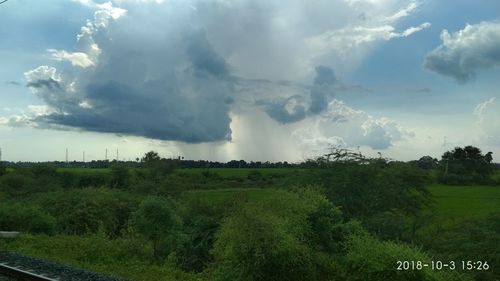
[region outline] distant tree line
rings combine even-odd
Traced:
[[[290,163],[286,161],[273,162],[267,161],[258,161],[232,160],[227,162],[223,162],[203,160],[187,160],[176,158],[158,158],[158,160],[169,161],[175,161],[177,167],[180,168],[282,168],[303,167],[303,163]],[[94,160],[86,162],[78,161],[72,161],[68,162],[60,161],[32,162],[12,162],[6,161],[2,163],[6,167],[16,168],[29,167],[35,164],[48,164],[55,167],[62,168],[66,167],[69,168],[110,168],[114,165],[118,164],[127,166],[128,167],[143,167],[146,162],[144,158],[143,158],[138,161]]]

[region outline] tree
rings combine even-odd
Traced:
[[[493,152],[488,152],[484,156],[479,148],[470,145],[463,148],[457,147],[450,151],[445,152],[442,156],[442,160],[440,161],[440,165],[443,172],[440,180],[447,183],[456,184],[487,183],[494,169],[492,153]]]
[[[179,242],[180,234],[181,219],[179,217],[174,211],[173,203],[166,199],[159,197],[149,197],[141,203],[137,211],[133,214],[132,223],[135,231],[151,242],[153,247],[153,255],[156,259],[160,259],[166,256],[175,249]]]
[[[7,170],[5,166],[1,161],[0,164],[0,176],[1,176],[7,173]]]
[[[422,156],[417,162],[417,164],[419,168],[427,170],[436,168],[438,164],[438,160],[437,159],[430,156]]]
[[[149,165],[153,163],[157,162],[161,160],[161,158],[157,152],[153,151],[150,151],[146,153],[145,154],[141,159],[141,162],[146,163],[144,164]]]
[[[150,177],[157,180],[163,176],[170,174],[177,166],[179,160],[161,158],[158,153],[153,151],[148,151],[141,160],[149,171]]]

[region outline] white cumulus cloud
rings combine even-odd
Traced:
[[[464,29],[451,33],[447,30],[442,31],[441,36],[442,44],[428,54],[425,59],[424,66],[429,69],[442,75],[449,76],[460,82],[466,82],[475,78],[477,72],[481,70],[488,69],[500,66],[500,22],[482,22],[480,23],[471,25],[467,24]]]

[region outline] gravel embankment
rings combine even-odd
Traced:
[[[80,269],[78,269],[30,257],[27,257],[16,253],[0,251],[0,263],[5,263],[10,266],[41,275],[60,280],[69,281],[125,281],[127,280],[107,276],[100,274]],[[0,281],[12,281],[12,279],[0,276]]]

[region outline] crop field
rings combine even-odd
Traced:
[[[490,213],[500,211],[500,187],[482,186],[452,186],[437,184],[433,184],[428,188],[433,195],[435,201],[433,205],[434,206],[437,217],[444,220],[459,221],[465,219],[472,219],[486,216]]]

